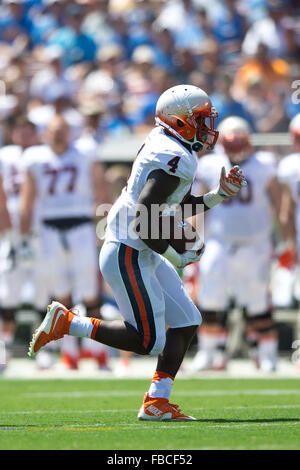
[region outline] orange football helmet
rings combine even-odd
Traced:
[[[155,118],[156,124],[162,126],[179,139],[184,142],[190,145],[194,151],[200,151],[205,144],[209,150],[214,147],[217,141],[219,133],[215,128],[215,119],[218,115],[215,108],[213,107],[210,99],[206,92],[196,86],[190,85],[179,85],[166,90],[157,101]]]

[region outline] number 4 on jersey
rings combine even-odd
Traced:
[[[173,158],[167,163],[170,167],[170,172],[175,173],[176,173],[177,167],[178,169],[178,164],[181,157],[177,156]]]

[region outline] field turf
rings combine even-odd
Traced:
[[[174,384],[171,402],[179,404],[183,411],[196,417],[199,421],[187,423],[138,422],[136,416],[144,394],[150,383],[146,380],[79,380],[18,380],[2,379],[0,383],[0,450],[7,450],[48,450],[62,449],[67,450],[110,449],[114,450],[167,449],[300,449],[300,379],[178,379]]]

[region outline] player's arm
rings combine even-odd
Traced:
[[[143,213],[146,218],[145,222],[148,228],[148,235],[151,234],[151,228],[154,224],[158,224],[157,211],[151,211],[151,207],[155,204],[161,206],[165,204],[168,198],[176,189],[180,181],[179,177],[172,176],[161,170],[155,170],[151,172],[138,200],[137,210],[139,211],[139,205],[143,204],[144,208]],[[170,261],[175,267],[182,268],[188,264],[193,263],[198,261],[203,253],[203,244],[200,239],[198,249],[189,250],[183,254],[177,253],[175,249],[169,244],[167,240],[160,238],[152,238],[148,236],[148,238],[141,237],[142,239],[148,247],[160,254]],[[153,213],[155,213],[154,219],[152,220]]]
[[[150,174],[144,187],[140,194],[138,201],[138,206],[143,205],[146,210],[142,212],[147,216],[146,222],[148,229],[148,234],[151,234],[151,228],[154,224],[158,224],[158,220],[152,220],[153,214],[151,207],[155,204],[159,206],[165,204],[169,196],[175,191],[179,184],[180,180],[178,177],[168,174],[162,170],[153,170]],[[162,254],[166,251],[169,245],[167,240],[163,239],[152,239],[150,238],[144,239],[143,240],[147,246],[158,253]]]
[[[0,174],[0,232],[3,232],[11,229],[12,227],[10,218],[9,213],[7,207],[7,201],[5,192],[3,186],[2,176]]]
[[[226,198],[230,198],[234,196],[239,192],[242,187],[247,185],[245,178],[241,170],[238,165],[236,165],[226,174],[224,166],[222,168],[220,176],[219,185],[213,190],[203,195],[198,196],[190,195],[184,202],[185,205],[190,203],[191,207],[191,211],[188,210],[189,214],[195,215],[203,211],[206,211],[212,208],[216,205],[220,203]]]
[[[20,230],[22,235],[26,237],[31,235],[32,222],[35,203],[36,197],[36,184],[35,179],[31,172],[27,170],[25,177],[25,181],[21,187],[20,198]]]
[[[280,218],[281,206],[283,190],[283,186],[279,181],[276,175],[269,181],[267,188],[267,191],[271,202],[274,214],[278,221],[280,222]]]
[[[295,203],[292,197],[290,189],[288,185],[284,184],[282,186],[280,205],[279,210],[279,217],[278,217],[281,229],[281,236],[283,241],[288,243],[295,247],[296,245],[296,238],[295,215]]]

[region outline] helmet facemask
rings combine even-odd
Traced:
[[[207,94],[199,88],[192,85],[178,85],[167,90],[162,94],[157,103],[156,112],[156,123],[166,129],[173,135],[183,142],[189,145],[194,151],[199,152],[205,146],[209,151],[213,148],[217,141],[219,133],[215,128],[215,119],[218,115]]]
[[[249,135],[240,133],[239,134],[231,133],[233,134],[228,134],[222,138],[222,144],[225,151],[228,156],[233,163],[239,164],[246,160],[249,155],[252,151],[252,147],[249,139]]]
[[[207,150],[212,150],[214,147],[218,139],[219,133],[215,128],[215,120],[218,114],[213,106],[207,116],[200,114],[196,119],[197,126],[196,135],[196,145],[198,143],[202,144],[202,149],[205,143]]]
[[[180,115],[172,117],[176,118],[176,128],[167,125],[158,118],[156,118],[156,123],[166,128],[177,137],[184,142],[190,145],[194,151],[198,152],[202,150],[205,144],[207,150],[212,150],[216,144],[219,134],[219,133],[215,128],[215,120],[218,114],[213,106],[210,111],[200,112],[196,118],[194,113],[184,120]]]

